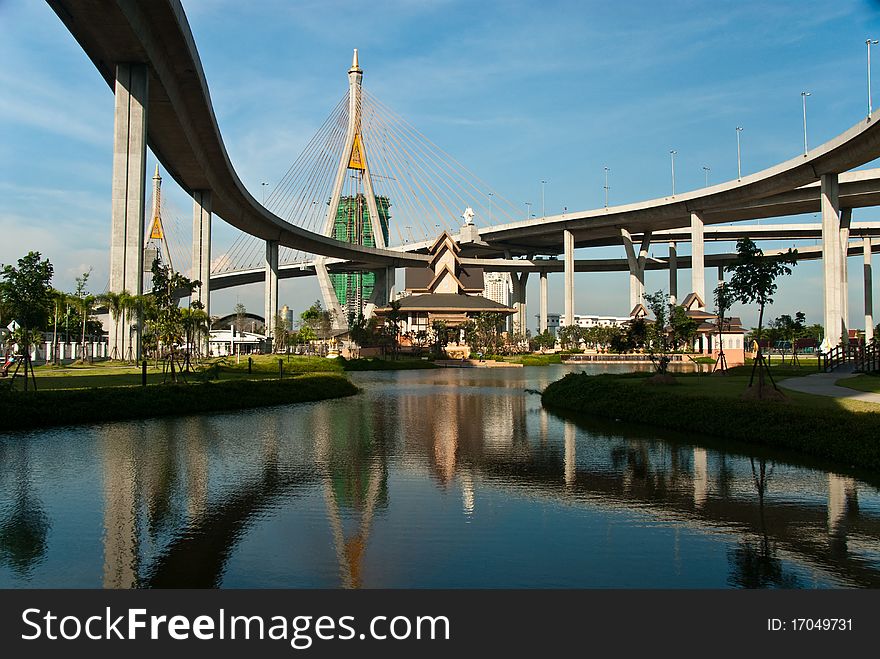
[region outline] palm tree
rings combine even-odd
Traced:
[[[50,294],[53,305],[53,342],[52,340],[53,361],[56,365],[59,363],[58,354],[58,319],[61,312],[61,308],[68,302],[68,295],[60,290],[52,289]]]
[[[125,298],[130,296],[127,291],[117,292],[109,291],[98,296],[97,298],[100,304],[106,305],[113,320],[115,332],[113,349],[110,355],[110,359],[121,359],[120,355],[118,351],[119,344],[119,331],[120,319],[123,315],[125,308]]]
[[[87,294],[80,297],[76,298],[76,306],[82,317],[80,349],[80,361],[85,361],[86,348],[85,337],[87,320],[92,310],[96,300],[96,296]]]
[[[208,316],[202,308],[193,305],[193,307],[181,309],[181,321],[184,333],[184,340],[186,347],[185,367],[188,372],[190,369],[190,361],[191,349],[201,345],[202,338],[209,332],[208,322],[209,320]]]

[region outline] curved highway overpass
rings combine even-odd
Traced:
[[[47,0],[111,87],[115,85],[115,64],[122,62],[146,63],[149,73],[148,144],[167,170],[186,191],[212,190],[214,212],[223,220],[249,234],[312,253],[370,264],[401,267],[425,265],[426,256],[412,253],[419,245],[386,250],[347,244],[300,228],[269,212],[248,193],[232,166],[218,127],[203,70],[188,22],[179,0],[152,0],[148,4],[130,0]],[[880,128],[868,117],[845,132],[807,153],[744,178],[691,192],[637,203],[522,221],[481,230],[481,240],[489,245],[484,255],[561,253],[563,229],[573,233],[575,246],[619,243],[621,227],[633,234],[687,227],[692,212],[702,212],[706,224],[815,211],[820,199],[815,183],[823,174],[840,174],[880,157]],[[875,172],[853,172],[841,178],[841,207],[880,204],[880,177]]]
[[[132,0],[46,0],[89,57],[112,90],[116,83],[116,65],[120,63],[144,63],[148,68],[147,143],[166,169],[185,191],[212,190],[214,213],[236,228],[263,239],[277,241],[284,246],[323,255],[388,266],[425,265],[428,257],[348,244],[300,228],[274,215],[255,200],[245,188],[230,161],[215,116],[205,76],[189,25],[179,0],[151,0],[147,2]]]

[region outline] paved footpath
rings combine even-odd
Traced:
[[[803,377],[789,378],[779,382],[778,386],[803,393],[848,399],[857,401],[880,404],[880,394],[876,393],[863,392],[836,385],[837,381],[852,374],[851,367],[848,371],[845,367],[830,373],[818,373]]]

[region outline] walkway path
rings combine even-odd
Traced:
[[[828,373],[818,373],[803,377],[789,378],[779,382],[779,386],[792,390],[804,393],[839,398],[845,398],[857,401],[880,404],[880,394],[859,391],[836,385],[837,381],[852,374],[852,367],[840,367],[836,371]]]

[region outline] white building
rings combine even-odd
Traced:
[[[512,290],[512,281],[510,273],[502,272],[489,272],[483,274],[484,280],[484,289],[482,295],[486,298],[494,301],[506,307],[511,306]]]
[[[631,316],[622,317],[598,315],[580,315],[574,314],[574,324],[580,327],[587,328],[602,326],[606,326],[623,327],[631,320]]]
[[[547,313],[547,328],[552,336],[557,336],[560,325],[561,314],[555,313]],[[536,315],[536,326],[540,328],[540,315]]]

